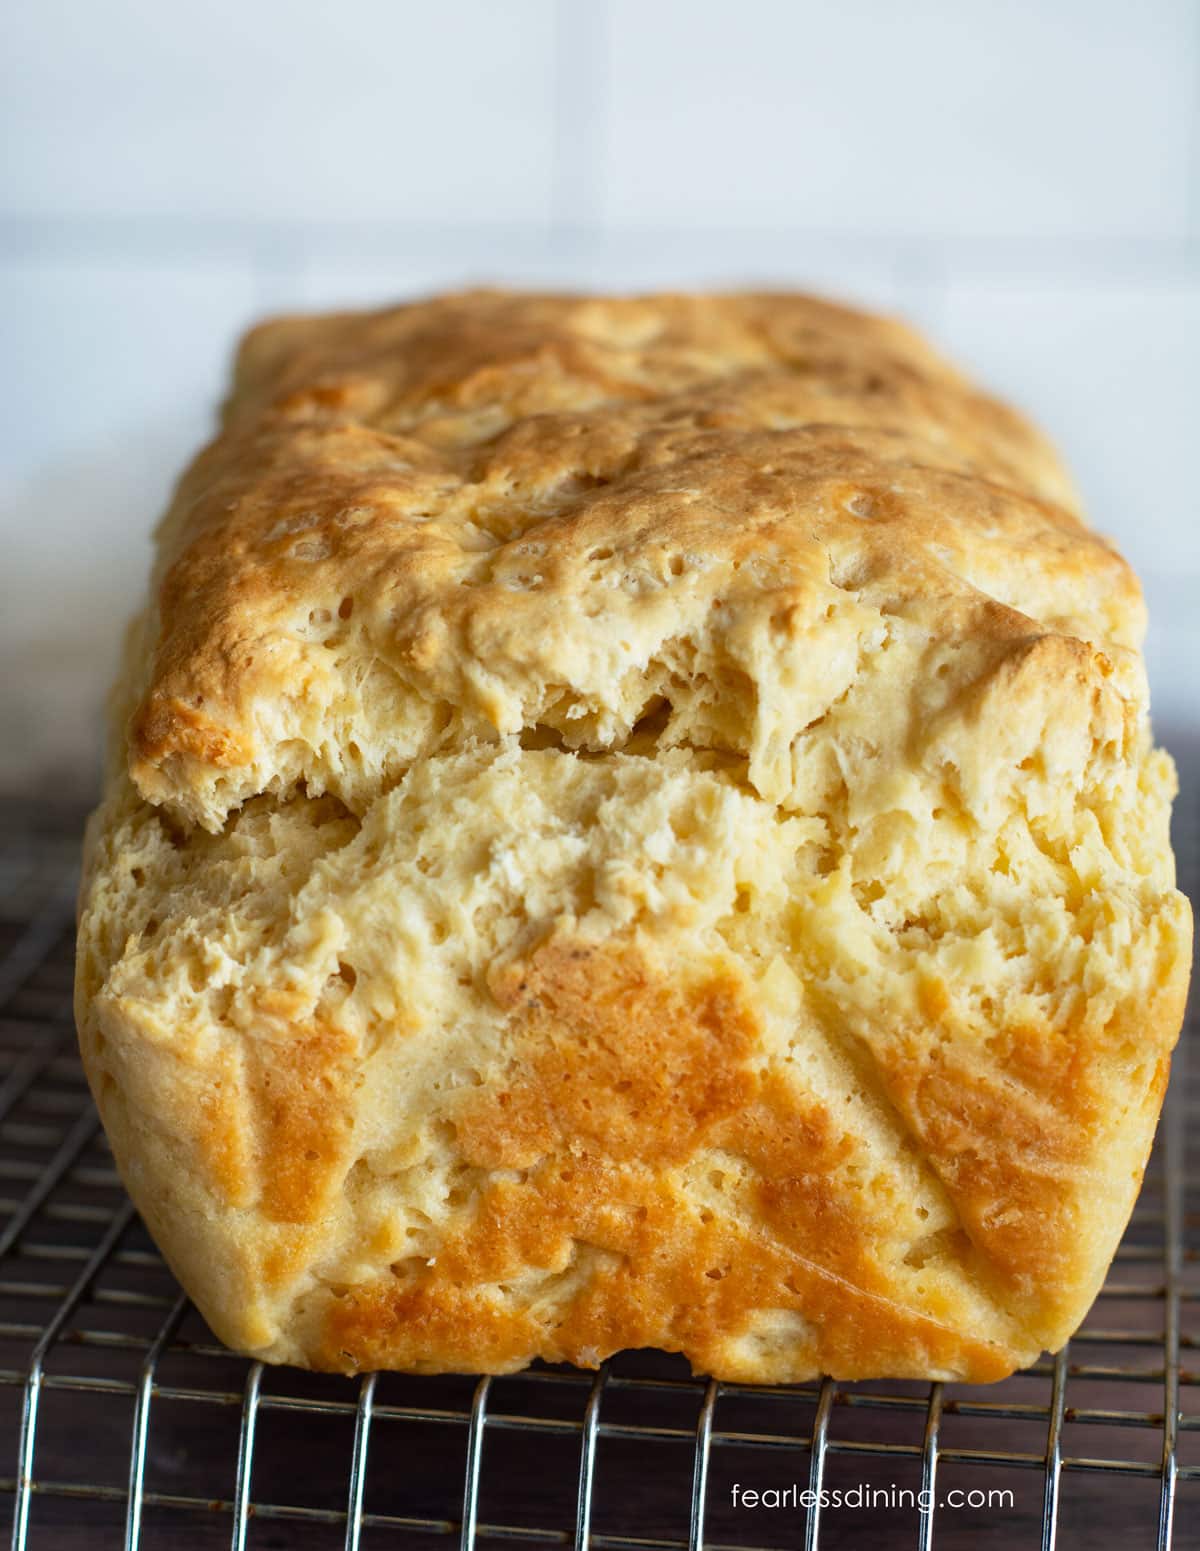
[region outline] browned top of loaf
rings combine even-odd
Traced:
[[[1136,646],[1142,627],[1138,586],[1115,552],[1081,522],[1069,483],[1048,445],[1018,414],[977,391],[903,325],[799,295],[754,294],[607,299],[476,291],[375,312],[268,321],[243,341],[221,433],[186,473],[162,528],[151,632],[130,740],[130,770],[143,793],[215,828],[246,797],[304,780],[309,790],[332,789],[359,811],[414,758],[461,736],[494,736],[541,724],[575,747],[613,748],[665,693],[674,719],[666,735],[745,755],[756,790],[779,799],[778,753],[846,687],[826,668],[887,613],[917,615],[931,634],[1013,641],[1045,630]]]

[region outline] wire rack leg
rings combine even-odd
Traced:
[[[719,1387],[717,1381],[710,1379],[707,1384],[697,1424],[695,1446],[689,1537],[689,1551],[702,1551],[706,1505],[707,1483],[713,1422]]]
[[[1061,1437],[1064,1418],[1069,1342],[1055,1355],[1046,1454],[1046,1470],[1043,1500],[1042,1551],[1054,1551],[1057,1535],[1062,1453],[1061,1448]]]
[[[925,1425],[922,1459],[922,1490],[918,1541],[919,1551],[931,1551],[933,1540],[938,1449],[943,1403],[944,1386],[940,1381],[931,1386]]]
[[[347,1525],[344,1545],[346,1551],[359,1551],[362,1529],[363,1506],[368,1463],[369,1442],[377,1374],[365,1375],[361,1383],[356,1415],[347,1515]]]
[[[491,1377],[482,1377],[475,1390],[469,1427],[460,1545],[461,1551],[472,1551],[475,1544],[478,1518],[478,1503],[483,1444]]]
[[[254,1362],[248,1370],[245,1387],[239,1441],[234,1509],[234,1521],[231,1542],[232,1551],[245,1551],[248,1533],[251,1487],[257,1418],[259,1407],[263,1366],[262,1362]]]
[[[140,1542],[150,1411],[153,1395],[156,1366],[163,1352],[174,1337],[189,1305],[187,1295],[180,1293],[148,1352],[142,1367],[136,1399],[131,1444],[129,1490],[125,1532],[125,1551],[135,1551]]]
[[[19,1448],[17,1490],[14,1512],[12,1544],[13,1551],[24,1551],[27,1541],[37,1422],[43,1375],[40,1359],[31,1370],[24,1390]]]
[[[590,1524],[596,1448],[603,1392],[608,1378],[609,1365],[606,1360],[598,1371],[591,1387],[584,1415],[580,1462],[574,1551],[587,1551],[590,1541]]]
[[[836,1389],[835,1382],[826,1377],[821,1384],[814,1420],[810,1451],[809,1488],[810,1500],[805,1529],[805,1551],[816,1551],[819,1543],[821,1502],[825,1463],[828,1445],[828,1431]]]

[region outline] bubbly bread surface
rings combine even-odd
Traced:
[[[1068,1337],[1099,1288],[1140,1184],[1182,1015],[1192,926],[1168,846],[1172,766],[1150,743],[1138,583],[1112,547],[1087,528],[1054,453],[1018,415],[980,394],[902,325],[794,295],[598,299],[477,292],[377,312],[265,323],[244,340],[220,434],[184,475],[163,524],[149,608],[129,637],[106,797],[88,829],[77,990],[82,1053],[118,1163],[144,1218],[215,1331],[239,1350],[323,1368],[510,1371],[537,1357],[592,1365],[625,1346],[683,1351],[699,1371],[761,1382],[874,1375],[997,1378]]]

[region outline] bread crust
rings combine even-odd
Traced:
[[[1175,886],[1167,829],[1174,772],[1149,739],[1138,582],[1111,546],[1088,529],[1053,451],[1016,413],[983,396],[902,325],[790,294],[610,299],[469,292],[381,312],[268,322],[244,340],[220,435],[184,475],[162,527],[150,604],[127,649],[106,799],[88,830],[76,1003],[84,1061],[123,1177],[177,1273],[223,1340],[268,1359],[328,1368],[510,1371],[538,1357],[592,1365],[626,1345],[683,1351],[698,1370],[753,1382],[876,1375],[995,1379],[1068,1337],[1097,1291],[1137,1193],[1183,1012],[1192,920]]]

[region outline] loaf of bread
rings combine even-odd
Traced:
[[[1192,929],[1168,844],[1173,768],[1149,737],[1139,585],[1111,544],[1088,529],[1055,454],[1019,415],[982,395],[902,325],[795,295],[609,299],[474,292],[368,313],[268,321],[243,341],[219,436],[185,472],[161,528],[149,606],[128,640],[105,797],[89,828],[79,931],[78,1022],[87,1071],[123,1179],[171,1265],[221,1339],[256,1357],[335,1370],[510,1371],[539,1358],[591,1366],[623,1347],[682,1351],[698,1371],[747,1382],[886,1375],[994,1380],[1067,1339],[1098,1290],[1139,1188],[1183,1011]]]

